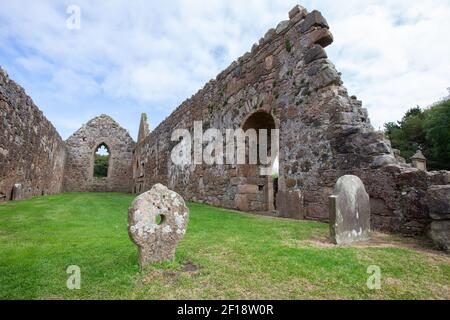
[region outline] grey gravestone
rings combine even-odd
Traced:
[[[347,175],[342,177],[337,181],[333,194],[330,198],[330,226],[331,240],[336,244],[349,244],[360,241],[365,241],[370,239],[370,207],[369,196],[366,191],[363,182],[356,176]]]
[[[189,217],[189,211],[182,197],[161,184],[157,184],[149,191],[142,194],[135,199],[129,209],[128,218],[128,230],[131,240],[138,246],[139,254],[139,263],[142,268],[148,264],[173,260],[175,255],[175,251],[178,243],[185,235]]]
[[[429,229],[428,233],[431,238],[436,246],[443,250],[450,252],[450,220],[445,220],[441,221],[433,221],[430,226]]]
[[[14,200],[21,200],[23,197],[23,188],[22,184],[18,183],[15,183],[12,191],[12,195],[11,199]]]

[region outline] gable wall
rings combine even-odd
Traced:
[[[64,192],[121,192],[130,193],[132,185],[132,169],[131,165],[134,142],[126,130],[122,128],[112,119],[109,116],[103,115],[90,121],[70,137],[66,142],[67,158],[65,167],[64,182]],[[101,144],[105,144],[108,148],[110,154],[108,174],[107,178],[100,178],[94,177],[94,156],[97,149]]]

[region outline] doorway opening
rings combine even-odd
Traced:
[[[262,150],[262,152],[267,152],[267,156],[270,158],[272,154],[271,141],[271,130],[276,129],[275,121],[272,115],[264,111],[257,111],[246,119],[242,126],[244,132],[253,129],[256,131],[257,141],[257,148],[258,152],[256,164],[252,164],[238,165],[238,175],[243,181],[242,185],[238,188],[237,205],[238,209],[244,211],[268,213],[273,213],[276,209],[276,193],[278,189],[278,160],[268,165],[262,163],[259,150],[260,144],[259,130],[267,129],[267,150]],[[268,167],[269,165],[272,169],[272,174],[267,176],[263,176],[260,169]],[[249,154],[248,145],[246,145],[246,154],[248,164]]]

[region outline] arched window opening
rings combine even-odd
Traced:
[[[110,154],[109,148],[104,144],[100,144],[96,150],[94,157],[94,177],[99,178],[106,178],[108,175],[109,164]]]

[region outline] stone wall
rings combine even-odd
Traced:
[[[110,116],[103,115],[88,122],[64,143],[55,130],[20,87],[10,80],[4,72],[0,73],[0,111],[2,116],[0,143],[0,201],[65,191],[109,191],[143,193],[157,183],[161,183],[182,195],[185,199],[243,211],[269,213],[283,217],[328,221],[328,198],[332,193],[336,181],[343,175],[352,174],[362,179],[370,196],[372,228],[410,235],[423,235],[427,230],[436,243],[444,243],[449,236],[447,227],[450,223],[450,192],[448,172],[427,172],[413,168],[397,157],[388,140],[372,128],[366,111],[356,97],[349,95],[343,84],[339,73],[328,59],[324,48],[332,43],[333,38],[326,20],[318,11],[309,12],[297,5],[289,14],[289,19],[272,29],[248,52],[209,82],[196,94],[182,104],[151,133],[148,128],[146,115],[142,116],[137,144]],[[259,165],[211,165],[203,164],[176,166],[171,159],[171,151],[178,142],[170,139],[175,129],[188,129],[192,134],[195,121],[203,121],[203,130],[211,128],[220,129],[225,137],[226,129],[280,129],[279,178],[275,181],[270,177],[259,175]],[[107,178],[99,179],[94,177],[94,155],[99,145],[106,145],[110,152],[109,169]]]
[[[382,133],[373,130],[366,111],[356,97],[349,95],[343,84],[339,73],[328,59],[324,48],[332,43],[333,39],[326,20],[317,10],[309,13],[298,5],[289,14],[289,19],[280,23],[275,29],[271,29],[251,50],[232,64],[196,94],[181,105],[162,123],[152,132],[146,135],[141,134],[134,154],[134,193],[144,192],[156,183],[161,183],[178,192],[186,199],[244,211],[269,212],[282,216],[300,219],[328,220],[328,199],[338,178],[346,174],[355,174],[365,182],[370,195],[375,228],[411,234],[423,234],[430,222],[428,207],[422,197],[435,180],[442,180],[439,174],[428,174],[401,163],[396,159],[390,143]],[[280,128],[279,178],[276,187],[270,178],[259,176],[258,166],[242,165],[200,165],[174,166],[169,155],[177,142],[171,142],[171,134],[176,129],[187,129],[193,131],[194,121],[203,121],[203,129],[216,128],[221,130],[243,128]]]
[[[64,143],[54,127],[45,117],[22,88],[9,78],[5,71],[0,68],[0,202],[27,198],[36,196],[59,193],[62,187],[65,154]]]
[[[64,179],[64,192],[123,192],[127,193],[131,192],[132,184],[132,155],[134,146],[134,142],[127,131],[111,118],[105,114],[91,120],[71,136],[66,142],[67,157],[66,161]],[[102,145],[106,145],[110,154],[109,163],[108,174],[106,178],[100,178],[94,177],[94,157],[98,147]]]
[[[367,113],[356,98],[349,96],[334,65],[329,61],[323,48],[332,43],[333,39],[325,19],[317,10],[307,14],[305,9],[298,6],[291,11],[289,20],[281,22],[276,29],[272,29],[247,53],[232,64],[190,99],[185,102],[143,141],[138,144],[135,162],[140,164],[145,176],[143,190],[148,189],[152,184],[160,182],[181,193],[186,198],[225,207],[253,211],[266,211],[270,209],[268,193],[271,184],[258,175],[258,168],[250,166],[234,166],[230,165],[216,166],[194,165],[181,168],[173,165],[170,159],[170,151],[176,143],[170,142],[172,132],[179,127],[193,130],[193,121],[203,121],[204,128],[235,129],[244,127],[247,120],[259,114],[258,119],[271,118],[275,128],[280,129],[280,174],[277,199],[280,204],[289,202],[288,197],[302,191],[304,198],[305,217],[313,219],[327,218],[327,199],[337,179],[327,176],[327,172],[369,166],[377,156],[391,154],[390,146],[381,133],[374,132],[367,117]]]

